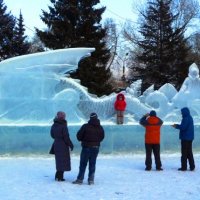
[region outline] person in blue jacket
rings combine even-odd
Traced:
[[[194,139],[194,126],[193,119],[188,108],[186,107],[185,107],[181,109],[182,119],[181,124],[173,124],[172,126],[175,128],[180,130],[179,134],[179,138],[181,141],[181,168],[177,169],[180,171],[186,171],[187,169],[187,159],[189,162],[190,170],[194,172],[195,166],[192,149],[192,143]]]

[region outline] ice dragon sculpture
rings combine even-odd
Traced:
[[[50,51],[22,56],[17,57],[0,62],[0,124],[48,124],[52,122],[52,119],[58,110],[64,110],[67,114],[68,123],[81,123],[86,120],[91,112],[97,112],[101,120],[109,123],[115,122],[115,112],[113,107],[116,96],[114,93],[107,96],[97,97],[88,93],[87,88],[80,85],[79,81],[66,77],[65,73],[69,71],[77,68],[79,60],[85,56],[89,56],[94,49],[92,48],[74,48],[70,49],[66,49]],[[127,106],[125,117],[125,123],[137,123],[139,118],[145,113],[153,109],[157,110],[158,115],[166,121],[173,121],[180,120],[180,108],[187,105],[192,111],[193,116],[197,118],[200,116],[200,95],[199,91],[200,87],[199,71],[197,66],[194,64],[189,67],[189,74],[179,92],[170,84],[163,85],[159,90],[155,91],[152,86],[145,91],[142,95],[140,94],[141,80],[134,82],[123,92],[126,98]]]

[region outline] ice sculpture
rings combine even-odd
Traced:
[[[179,108],[181,108],[185,106],[190,106],[194,100],[199,99],[200,99],[200,85],[199,70],[196,64],[192,64],[189,68],[189,71],[188,76],[185,80],[179,92],[173,97],[172,101],[173,101],[175,106]]]
[[[76,69],[80,59],[85,56],[89,56],[94,49],[92,48],[74,48],[70,49],[66,49],[50,51],[22,56],[17,57],[0,62],[0,124],[50,124],[55,114],[58,110],[63,110],[67,113],[67,117],[69,124],[79,124],[88,119],[90,113],[96,111],[101,120],[107,123],[111,123],[115,122],[114,102],[116,97],[115,93],[105,96],[99,98],[88,93],[86,88],[80,85],[80,81],[66,77],[65,72]],[[153,85],[149,88],[141,95],[140,91],[141,85],[141,79],[135,82],[123,92],[126,98],[127,106],[125,117],[125,124],[131,124],[138,123],[138,119],[145,113],[150,111],[151,109],[155,109],[160,117],[166,122],[175,121],[180,120],[180,108],[187,105],[191,110],[195,120],[200,116],[200,95],[199,91],[200,87],[199,68],[193,63],[189,68],[189,73],[182,86],[179,92],[169,83],[164,85],[158,90],[154,92]]]
[[[61,91],[59,88],[62,84],[62,78],[66,72],[76,69],[79,61],[82,57],[91,55],[90,54],[95,48],[80,48],[76,49],[65,49],[33,54],[8,59],[0,63],[0,74],[1,78],[0,83],[0,114],[1,124],[40,124],[49,123],[58,110],[64,110],[68,113],[70,113],[69,117],[71,122],[80,122],[82,116],[77,107],[79,100],[79,96],[78,92],[72,89],[66,88]]]

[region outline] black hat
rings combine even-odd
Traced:
[[[90,119],[93,119],[98,117],[96,113],[91,113],[90,115]]]
[[[152,110],[151,112],[150,110],[150,116],[156,116],[156,111]]]

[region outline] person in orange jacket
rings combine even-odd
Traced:
[[[160,157],[160,129],[163,123],[163,121],[159,118],[156,116],[156,112],[153,109],[151,112],[144,115],[140,120],[140,124],[145,127],[145,140],[146,158],[145,163],[146,167],[145,169],[146,171],[150,171],[152,167],[152,157],[151,159],[152,152],[153,150],[154,158],[155,158],[156,170],[159,171],[163,170],[162,167],[162,165]]]
[[[126,108],[126,103],[124,94],[120,93],[119,93],[116,98],[116,100],[114,106],[115,109],[117,113],[117,124],[123,124],[124,120],[124,112]]]

